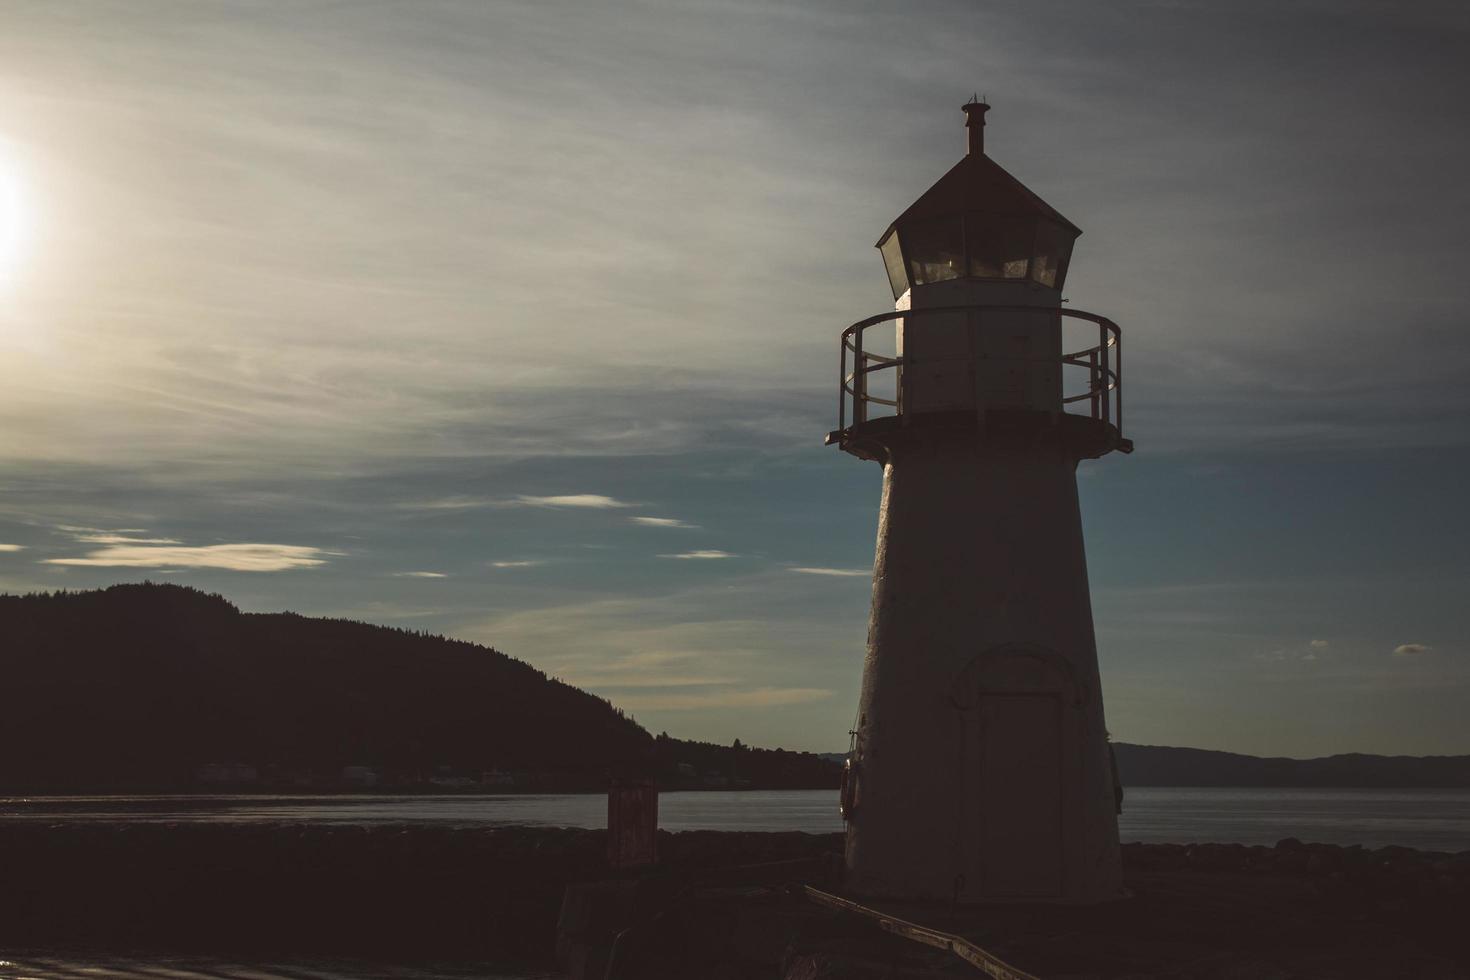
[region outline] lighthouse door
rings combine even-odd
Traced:
[[[1059,897],[1062,890],[1062,777],[1061,700],[1056,694],[982,693],[979,699],[979,815],[979,892],[984,899]]]

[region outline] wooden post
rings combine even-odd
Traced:
[[[656,847],[658,820],[658,793],[655,780],[651,778],[614,778],[609,786],[608,805],[608,865],[615,870],[636,868],[657,863]]]

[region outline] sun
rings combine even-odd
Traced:
[[[20,169],[0,144],[0,288],[12,281],[23,261],[29,244],[32,221],[30,203]]]

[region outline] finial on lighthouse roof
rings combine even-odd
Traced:
[[[991,108],[977,93],[962,108],[966,116],[967,140],[967,151],[969,155],[984,155],[984,137],[985,113]]]

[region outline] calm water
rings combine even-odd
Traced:
[[[1123,841],[1166,842],[1206,841],[1269,845],[1288,835],[1307,841],[1374,847],[1392,844],[1441,851],[1470,850],[1470,790],[1337,790],[1207,789],[1143,787],[1129,790],[1120,827]],[[535,825],[604,828],[606,798],[593,794],[556,795],[299,797],[295,796],[160,796],[0,798],[0,820],[136,822],[406,824],[469,826]],[[842,829],[834,791],[748,791],[744,792],[669,792],[660,796],[660,824],[666,830],[745,830],[835,832]]]

